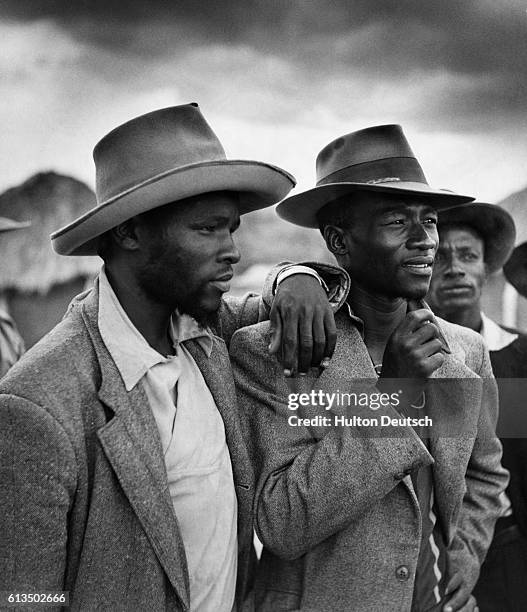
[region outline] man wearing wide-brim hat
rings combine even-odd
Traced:
[[[0,306],[0,377],[4,376],[6,373],[23,354],[25,350],[24,342],[13,320],[6,310]],[[29,226],[30,222],[20,222],[4,217],[0,217],[0,234],[25,228]],[[0,243],[0,253],[1,251],[1,241]]]
[[[241,214],[269,206],[286,196],[295,181],[285,170],[257,161],[227,159],[223,147],[195,103],[149,112],[114,129],[95,146],[97,206],[51,236],[54,249],[65,256],[99,254],[105,262],[93,290],[75,300],[66,317],[13,368],[0,386],[0,592],[51,593],[57,605],[68,604],[74,610],[224,611],[252,609],[247,596],[251,585],[253,476],[242,434],[226,344],[236,326],[257,321],[266,304],[253,296],[227,302],[221,298],[228,290],[233,266],[240,258],[232,238]],[[328,305],[317,279],[284,275],[272,307],[286,290],[296,306],[279,314],[296,331],[308,322],[319,357],[326,350],[317,334],[324,329]]]
[[[320,229],[329,250],[352,278],[347,304],[336,313],[338,344],[331,364],[318,381],[311,380],[294,394],[279,369],[265,354],[266,322],[237,331],[230,347],[243,417],[250,435],[256,475],[255,526],[264,547],[258,571],[256,600],[261,610],[287,609],[364,612],[446,610],[473,610],[476,604],[471,594],[500,509],[499,496],[508,479],[500,464],[501,446],[493,431],[497,414],[496,389],[486,348],[479,334],[436,318],[423,300],[427,292],[438,242],[437,214],[474,199],[430,186],[399,125],[385,125],[360,130],[333,140],[317,157],[317,187],[284,200],[277,208],[278,214],[292,223]]]
[[[468,327],[481,334],[488,347],[493,370],[499,387],[500,413],[498,430],[503,446],[503,464],[510,472],[510,483],[502,497],[502,508],[495,528],[493,540],[482,568],[480,579],[474,592],[482,612],[497,612],[505,609],[522,610],[527,607],[527,492],[524,485],[527,477],[527,443],[520,436],[526,436],[525,402],[527,371],[527,335],[517,330],[501,326],[483,313],[481,301],[487,278],[505,265],[509,271],[518,265],[508,259],[514,245],[516,233],[513,219],[507,211],[496,205],[478,202],[462,207],[446,211],[440,215],[439,232],[440,242],[433,273],[428,300],[434,311],[449,321]]]

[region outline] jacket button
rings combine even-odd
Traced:
[[[398,580],[402,582],[408,580],[410,573],[408,567],[404,565],[402,565],[397,568],[395,573]]]

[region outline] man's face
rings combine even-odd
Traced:
[[[345,230],[344,239],[348,250],[347,265],[352,278],[370,292],[391,298],[403,297],[409,299],[423,298],[427,292],[432,272],[432,266],[438,242],[437,225],[437,214],[431,206],[424,201],[404,196],[387,197],[380,193],[360,193],[357,201],[353,203],[353,220],[349,228]]]
[[[239,261],[240,256],[231,236],[240,224],[236,195],[226,192],[216,192],[202,195],[183,202],[176,202],[165,207],[142,227],[139,220],[138,231],[143,251],[142,260],[138,274],[139,285],[154,301],[193,316],[202,323],[219,308],[222,294],[229,290],[229,282],[233,274],[232,265]]]
[[[433,274],[428,298],[432,307],[440,313],[446,314],[479,306],[482,290],[486,276],[486,269],[484,261],[484,242],[476,232],[467,227],[459,226],[454,226],[441,229],[440,243],[434,266]]]

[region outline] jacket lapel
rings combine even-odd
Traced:
[[[99,399],[106,408],[109,420],[97,433],[105,454],[115,473],[123,490],[139,520],[160,562],[183,605],[188,609],[190,605],[188,572],[184,546],[169,493],[165,466],[157,427],[145,393],[140,384],[127,393],[122,379],[100,336],[97,323],[98,305],[98,292],[97,287],[82,304],[82,315],[95,349],[100,366],[102,379],[99,391]]]
[[[238,414],[236,395],[229,357],[225,344],[220,338],[213,336],[213,350],[208,358],[199,345],[193,340],[185,342],[185,346],[192,356],[201,372],[224,422],[226,437],[231,459],[235,484],[245,489],[252,488],[252,474],[250,470],[248,457],[245,445],[243,441],[242,432]]]

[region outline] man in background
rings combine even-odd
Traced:
[[[515,239],[515,227],[511,215],[500,206],[478,202],[466,207],[442,211],[439,220],[439,232],[440,242],[434,265],[428,300],[434,312],[449,321],[469,328],[481,334],[489,349],[493,371],[498,383],[500,403],[498,430],[502,434],[503,454],[502,464],[510,471],[510,481],[506,492],[502,494],[500,515],[495,526],[494,537],[481,571],[481,577],[474,591],[481,612],[519,611],[527,608],[527,441],[517,437],[525,427],[525,397],[527,373],[527,336],[519,331],[501,326],[487,316],[482,310],[481,298],[489,275],[501,269],[512,251]]]

